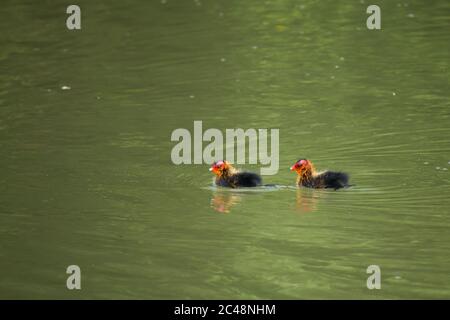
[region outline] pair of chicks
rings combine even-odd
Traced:
[[[297,178],[297,185],[312,188],[330,188],[337,189],[349,186],[348,181],[349,179],[347,173],[329,171],[319,172],[316,171],[311,161],[304,159],[300,159],[289,169],[292,171],[296,171],[298,175]],[[237,170],[227,161],[222,160],[213,163],[210,169],[216,176],[215,182],[218,186],[235,188],[244,187],[254,187],[262,185],[262,179],[258,174],[250,172],[242,172]]]

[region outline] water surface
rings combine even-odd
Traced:
[[[365,25],[367,4],[362,1],[131,1],[78,1],[82,11],[82,31],[68,31],[65,27],[65,1],[3,1],[1,6],[0,65],[0,272],[0,298],[241,299],[347,299],[450,298],[450,193],[449,6],[448,1],[377,1],[382,10],[382,31],[368,31]],[[214,188],[208,165],[173,165],[170,158],[172,131],[177,128],[193,129],[193,120],[202,120],[204,128],[280,128],[280,169],[277,175],[264,177],[265,182],[286,187],[252,192],[239,192]],[[355,187],[340,191],[295,189],[295,175],[287,169],[300,157],[310,158],[318,168],[348,171]],[[78,264],[82,271],[82,291],[66,290],[66,266]],[[373,264],[382,267],[382,290],[368,290],[366,268]],[[258,165],[242,165],[247,170],[259,170]]]

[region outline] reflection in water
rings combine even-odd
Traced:
[[[317,208],[317,204],[319,197],[320,197],[325,193],[319,192],[311,192],[311,190],[306,190],[303,188],[299,188],[296,192],[296,207],[295,205],[296,210],[303,214],[304,213],[312,212],[316,210]]]
[[[232,207],[237,204],[241,201],[241,195],[235,193],[227,192],[216,191],[213,196],[211,200],[211,207],[216,211],[222,213],[229,213]]]
[[[295,205],[295,210],[303,214],[304,213],[312,212],[317,210],[319,198],[322,198],[328,193],[317,190],[313,190],[302,188],[296,188]],[[234,206],[242,202],[242,193],[237,191],[235,192],[227,190],[216,189],[211,200],[210,204],[213,209],[218,212],[223,213],[229,213]],[[293,188],[279,186],[273,190],[279,190],[283,189],[292,190]],[[258,190],[252,190],[258,193],[263,192],[267,192],[267,190],[262,189]],[[293,198],[291,203],[295,201]]]

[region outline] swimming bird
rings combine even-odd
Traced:
[[[292,171],[296,171],[298,175],[297,178],[297,185],[306,187],[315,188],[332,188],[337,189],[349,186],[348,182],[349,178],[347,174],[342,172],[335,172],[331,171],[317,172],[316,171],[311,161],[304,159],[300,159],[289,169]]]
[[[262,182],[261,178],[258,174],[250,172],[240,171],[235,168],[228,162],[224,160],[222,160],[213,163],[209,170],[209,171],[213,172],[216,176],[215,182],[218,186],[234,188],[245,187],[252,187],[261,186]]]

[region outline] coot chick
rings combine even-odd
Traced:
[[[223,160],[213,163],[209,171],[212,171],[216,176],[215,182],[218,186],[234,188],[245,187],[252,187],[261,186],[262,182],[261,178],[258,174],[250,172],[243,172],[239,171],[232,166],[229,162]]]
[[[349,178],[347,174],[342,172],[338,172],[326,171],[318,173],[315,169],[313,165],[310,160],[304,159],[300,159],[289,169],[292,171],[296,171],[298,175],[297,178],[297,185],[306,187],[315,188],[330,188],[337,189],[349,186],[348,182]]]

